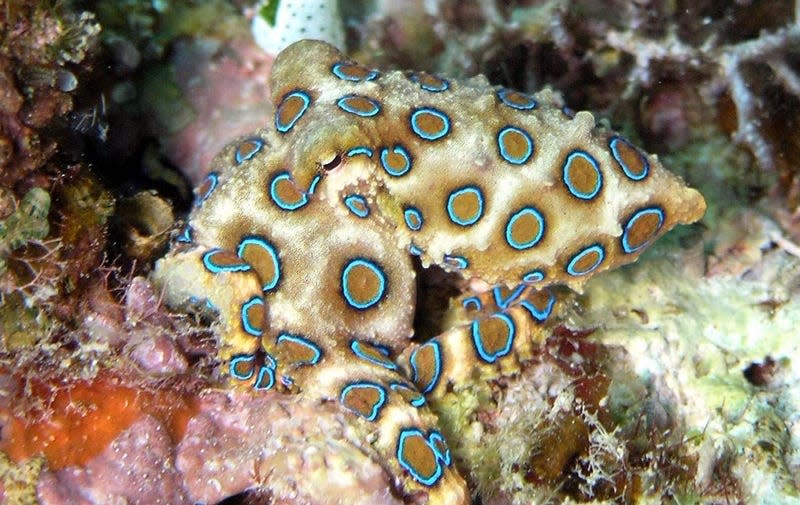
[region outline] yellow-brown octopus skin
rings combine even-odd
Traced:
[[[219,356],[230,379],[260,390],[273,389],[341,403],[397,478],[399,491],[406,495],[424,494],[430,504],[468,504],[470,496],[425,400],[459,381],[514,372],[518,360],[528,357],[554,302],[546,287],[561,283],[577,288],[596,273],[634,261],[644,249],[673,226],[697,221],[705,211],[704,199],[658,162],[613,132],[596,128],[590,112],[565,113],[548,92],[531,95],[489,85],[483,77],[459,81],[420,72],[383,72],[358,65],[324,42],[304,40],[285,49],[273,66],[272,89],[276,110],[273,124],[226,148],[216,159],[206,183],[197,190],[197,202],[186,227],[167,256],[158,262],[153,274],[172,306],[203,300],[218,313]],[[435,264],[493,289],[462,299],[473,320],[426,342],[411,344],[416,285],[411,256],[418,255],[424,267]]]

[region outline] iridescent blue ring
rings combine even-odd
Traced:
[[[340,402],[346,409],[355,414],[362,417],[368,421],[375,421],[385,403],[387,398],[385,389],[381,385],[366,381],[361,381],[359,382],[351,383],[343,388],[340,394]],[[372,410],[368,416],[364,416],[359,411],[351,409],[345,404],[345,397],[352,389],[373,389],[379,392],[380,396],[378,401],[372,406]]]
[[[587,247],[575,254],[568,264],[566,268],[567,273],[573,276],[579,276],[589,274],[601,265],[605,258],[605,249],[599,244],[594,244]],[[579,271],[575,269],[575,265],[583,259],[586,254],[596,253],[598,257],[597,261],[589,267],[583,270]]]
[[[629,234],[632,227],[638,219],[647,214],[654,214],[658,216],[658,224],[655,229],[654,234],[663,226],[664,220],[664,212],[660,207],[654,206],[653,206],[640,209],[631,216],[625,225],[621,239],[622,248],[626,253],[630,254],[640,250],[647,246],[651,241],[653,237],[635,247],[632,247],[629,242]]]
[[[469,226],[478,222],[484,214],[484,199],[483,194],[479,187],[471,185],[468,185],[455,190],[450,194],[446,205],[446,209],[449,219],[455,224],[462,226]],[[458,196],[468,193],[473,194],[477,197],[478,207],[474,215],[464,219],[456,215],[454,208],[455,200]]]
[[[420,429],[414,427],[402,429],[399,434],[396,453],[396,458],[402,467],[407,470],[416,481],[426,486],[431,487],[441,478],[443,471],[439,457],[436,451]],[[436,467],[433,473],[427,477],[420,474],[413,464],[407,461],[404,456],[405,439],[412,436],[418,436],[424,439],[433,452],[436,462]]]
[[[412,382],[416,385],[419,375],[418,365],[416,362],[416,356],[422,349],[429,346],[433,348],[434,354],[434,373],[430,381],[420,392],[425,395],[432,391],[436,386],[441,377],[442,367],[442,357],[439,341],[432,340],[425,343],[416,348],[411,354],[409,359],[409,363],[412,369]]]
[[[265,305],[263,297],[258,296],[254,296],[242,304],[241,309],[241,318],[242,326],[245,332],[253,336],[259,337],[263,334],[263,329],[253,325],[249,316],[249,310],[254,306],[259,305],[263,306]]]
[[[223,272],[245,272],[250,270],[250,265],[243,261],[243,262],[230,265],[218,265],[213,262],[213,256],[223,251],[219,248],[213,248],[202,255],[202,262],[205,268],[211,273],[216,274]]]
[[[309,94],[300,90],[295,90],[288,93],[281,99],[281,103],[277,108],[275,114],[275,125],[277,130],[281,133],[285,133],[292,129],[297,122],[304,114],[308,109],[311,102],[311,98]],[[282,124],[280,121],[280,116],[281,110],[286,100],[295,96],[300,98],[303,102],[303,105],[298,113],[286,124]]]
[[[272,200],[277,206],[283,210],[292,211],[299,209],[306,205],[309,201],[307,192],[302,194],[302,198],[295,202],[285,202],[278,196],[276,188],[278,183],[283,180],[291,180],[291,175],[287,172],[281,172],[273,178],[270,184],[270,196]],[[318,178],[312,181],[311,190],[315,189],[316,182],[318,182]]]
[[[259,138],[251,138],[245,140],[237,146],[234,157],[237,165],[249,160],[253,157],[259,152],[260,152],[264,145],[264,141]],[[241,144],[247,142],[252,142],[256,144],[256,148],[244,155],[240,152]]]
[[[352,307],[360,310],[364,310],[372,307],[381,301],[386,292],[386,275],[377,263],[363,258],[354,258],[348,262],[342,271],[341,278],[341,283],[342,293],[348,304]],[[376,275],[379,280],[379,290],[371,297],[365,301],[357,301],[353,296],[349,287],[349,275],[352,269],[357,266],[364,266]]]
[[[505,238],[507,243],[513,248],[517,250],[523,250],[528,249],[538,244],[544,236],[545,228],[545,222],[544,217],[540,211],[533,207],[524,207],[513,214],[512,214],[507,223],[505,230]],[[513,239],[513,227],[517,220],[526,215],[532,215],[538,221],[539,227],[538,232],[534,237],[527,241],[523,242],[518,242]]]
[[[619,136],[614,136],[609,141],[609,147],[615,160],[628,178],[635,181],[640,181],[647,177],[650,167],[648,158],[640,152],[631,143]],[[641,160],[643,167],[641,173],[637,174],[631,171],[631,170],[624,161],[619,151],[618,143],[620,142],[625,143],[627,147],[637,152]]]
[[[599,164],[591,155],[584,151],[580,150],[574,150],[569,153],[563,166],[563,181],[572,195],[582,200],[590,200],[597,196],[601,189],[603,180],[602,173],[600,169]],[[585,192],[578,189],[573,183],[570,172],[573,160],[578,157],[583,158],[593,167],[596,175],[596,182],[591,191]]]
[[[404,210],[404,220],[407,227],[412,231],[418,231],[422,229],[424,222],[423,216],[421,212],[415,207],[411,206],[407,206]]]
[[[337,102],[337,106],[341,109],[349,113],[362,117],[373,117],[379,113],[381,109],[380,103],[374,99],[365,96],[353,94],[342,96]],[[362,110],[354,107],[347,103],[348,100],[353,98],[366,100],[373,108],[370,110]]]
[[[367,218],[371,212],[366,198],[361,195],[355,194],[346,196],[343,200],[343,202],[348,209],[356,216],[360,218]]]
[[[416,135],[425,140],[433,141],[438,140],[445,136],[450,132],[451,122],[447,114],[433,107],[421,107],[413,110],[410,117],[411,128]],[[418,124],[419,116],[422,114],[430,114],[442,120],[443,124],[443,128],[436,132],[430,133],[421,129]]]
[[[533,154],[534,146],[534,142],[530,135],[524,130],[518,127],[512,126],[506,126],[497,133],[497,142],[500,155],[507,162],[514,165],[520,165],[525,163],[530,159]],[[527,143],[526,150],[521,156],[512,156],[508,151],[504,143],[504,137],[510,133],[516,133],[521,135]]]
[[[503,347],[496,351],[491,353],[487,352],[483,344],[482,336],[480,334],[480,327],[478,319],[473,321],[471,327],[471,333],[474,346],[480,358],[487,363],[493,363],[498,359],[503,357],[509,354],[512,348],[515,337],[516,329],[514,322],[509,316],[503,313],[497,313],[490,317],[500,319],[505,323],[508,329],[507,341]]]
[[[384,356],[384,359],[380,359],[366,353],[361,349],[362,343],[357,340],[353,339],[350,344],[350,347],[353,353],[358,357],[376,365],[380,366],[389,370],[397,370],[397,366],[389,357],[389,350],[384,347],[372,344],[368,344],[380,354]]]
[[[255,355],[236,355],[231,358],[229,365],[229,372],[232,377],[236,379],[245,381],[253,377],[255,368],[251,367],[246,374],[240,374],[237,370],[237,365],[241,363],[250,363],[255,361]]]
[[[523,308],[527,310],[531,316],[535,320],[540,323],[545,321],[549,317],[552,312],[556,299],[552,292],[548,291],[548,300],[547,305],[543,309],[539,309],[528,300],[523,300],[520,304]]]
[[[342,67],[347,66],[358,66],[360,65],[350,62],[336,62],[331,68],[331,72],[339,79],[352,82],[361,82],[375,80],[379,74],[375,69],[370,69],[364,77],[357,77],[347,74],[342,71]]]
[[[285,341],[295,343],[311,349],[314,355],[310,360],[302,362],[299,364],[308,365],[316,365],[322,359],[322,351],[317,344],[302,336],[283,332],[276,339],[276,343],[279,344]]]
[[[504,104],[517,110],[531,110],[537,107],[537,101],[532,97],[524,93],[504,88],[502,88],[497,91],[497,98]],[[521,104],[512,101],[506,96],[510,93],[514,93],[528,99],[527,103]]]
[[[246,247],[249,245],[256,245],[266,250],[272,262],[275,274],[273,279],[269,280],[262,286],[262,290],[265,292],[272,290],[277,286],[281,278],[281,264],[277,249],[270,243],[263,238],[258,236],[247,236],[242,239],[237,248],[237,255],[242,258]]]
[[[382,148],[380,154],[381,165],[388,174],[394,177],[400,177],[408,173],[412,166],[412,158],[408,151],[402,145],[395,145],[391,150],[388,148]],[[405,162],[404,166],[398,169],[395,168],[389,165],[387,158],[390,152],[399,155],[404,158]]]

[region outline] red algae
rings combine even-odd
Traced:
[[[101,452],[121,433],[145,415],[153,416],[164,424],[173,440],[178,441],[183,438],[189,419],[198,412],[197,400],[177,390],[161,389],[144,389],[127,384],[112,372],[101,372],[95,379],[67,381],[59,377],[29,381],[26,394],[13,403],[23,406],[21,411],[3,413],[10,417],[0,444],[0,449],[6,452],[13,461],[20,462],[40,454],[44,455],[51,469],[55,470],[76,465],[84,465]]]

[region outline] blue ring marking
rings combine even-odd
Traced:
[[[415,256],[422,256],[423,252],[423,250],[414,244],[412,242],[408,247],[409,253]]]
[[[308,361],[304,361],[299,364],[306,365],[316,365],[322,359],[322,350],[313,342],[301,336],[283,332],[276,337],[276,343],[279,344],[284,341],[292,342],[309,348],[314,352],[314,356]]]
[[[659,217],[659,222],[655,230],[654,234],[660,230],[664,222],[664,211],[659,207],[654,206],[643,208],[634,213],[628,220],[625,226],[621,239],[622,248],[628,254],[633,253],[646,247],[652,241],[652,237],[638,246],[636,247],[631,247],[628,239],[628,235],[633,224],[642,216],[648,214],[655,214]]]
[[[295,90],[286,94],[281,100],[281,104],[277,108],[275,114],[275,125],[277,130],[281,133],[285,133],[289,131],[304,114],[308,109],[311,102],[311,97],[305,92],[299,90]],[[281,109],[287,99],[294,96],[300,97],[304,103],[304,105],[298,113],[289,123],[284,125],[280,123],[280,115]]]
[[[193,239],[192,234],[193,236],[193,231],[191,226],[187,224],[183,229],[181,233],[176,237],[175,241],[181,243],[192,243]]]
[[[312,180],[307,191],[306,190],[305,196],[312,195],[315,191],[318,184],[321,181],[322,177],[321,175],[316,175]]]
[[[206,180],[209,182],[209,189],[202,195],[198,197],[196,205],[200,205],[202,203],[207,200],[217,187],[219,183],[219,175],[215,172],[211,172],[207,174]]]
[[[420,88],[427,91],[432,92],[440,92],[445,91],[449,89],[450,85],[449,81],[437,75],[429,74],[433,78],[442,82],[439,86],[434,86],[420,82],[419,73],[415,72],[410,75],[409,78],[412,82],[419,84]]]
[[[615,160],[621,168],[627,177],[635,181],[640,181],[648,176],[650,167],[649,160],[635,147],[629,142],[623,138],[618,136],[614,136],[609,141],[609,147]],[[640,175],[632,172],[629,167],[625,164],[619,151],[618,145],[619,141],[627,145],[627,147],[637,152],[643,163],[643,169]]]
[[[372,69],[369,70],[366,76],[362,77],[357,77],[345,74],[341,69],[344,66],[361,66],[357,64],[349,62],[336,62],[331,68],[331,72],[339,79],[352,82],[361,82],[375,80],[379,74],[376,70]]]
[[[349,113],[362,117],[373,117],[379,113],[381,109],[379,102],[371,98],[361,95],[349,94],[340,98],[336,103],[339,108]],[[357,98],[365,100],[372,105],[373,109],[369,111],[364,111],[355,108],[347,104],[347,99]]]
[[[253,336],[259,337],[263,334],[263,329],[252,326],[248,313],[251,308],[256,305],[265,305],[263,298],[257,295],[252,297],[241,305],[241,320],[244,331]]]
[[[420,392],[425,395],[432,391],[436,386],[441,377],[442,365],[442,359],[440,345],[438,341],[428,341],[415,349],[412,353],[409,359],[409,363],[412,369],[412,382],[417,385],[418,373],[418,368],[416,362],[417,353],[426,346],[430,346],[434,348],[435,372],[429,384],[424,387]]]
[[[575,115],[575,111],[569,107],[564,105],[561,109],[562,113],[569,119],[574,119]]]
[[[443,261],[445,265],[455,269],[462,270],[468,268],[469,262],[465,257],[457,255],[451,255],[447,254],[443,256]]]
[[[528,300],[524,300],[519,304],[527,310],[534,319],[538,322],[544,322],[551,314],[556,301],[556,299],[552,292],[548,291],[548,301],[546,307],[543,309],[539,309]]]
[[[520,128],[512,126],[506,126],[497,133],[497,142],[500,154],[503,159],[509,163],[516,165],[520,165],[525,163],[530,159],[533,154],[534,146],[533,138],[524,130]],[[513,157],[506,149],[503,140],[506,135],[512,132],[518,133],[523,136],[527,142],[527,151],[520,157]]]
[[[505,238],[507,243],[513,248],[517,250],[524,250],[533,247],[541,241],[545,231],[545,222],[544,217],[539,210],[533,207],[524,207],[513,214],[506,225],[505,232]],[[514,240],[512,230],[513,226],[519,218],[523,217],[525,215],[533,215],[537,220],[539,224],[539,229],[537,235],[529,241],[520,243]]]
[[[237,355],[231,358],[229,365],[229,372],[232,377],[236,379],[245,381],[253,377],[254,373],[254,369],[252,366],[246,374],[239,374],[237,371],[237,365],[240,363],[249,363],[255,361],[255,355]]]
[[[350,384],[343,388],[340,394],[340,402],[346,409],[355,414],[362,417],[368,421],[375,421],[379,414],[381,408],[385,405],[387,397],[386,392],[382,386],[371,382],[363,381]],[[351,390],[357,388],[369,388],[377,390],[380,394],[380,400],[373,405],[372,410],[369,416],[364,416],[356,410],[350,409],[344,402],[346,394]]]
[[[346,156],[353,157],[359,155],[365,155],[371,158],[374,152],[369,148],[365,146],[357,146],[347,151]]]
[[[584,151],[576,149],[569,153],[563,167],[563,173],[562,175],[563,181],[573,196],[583,200],[591,200],[598,194],[602,187],[603,177],[599,167],[599,163],[590,155]],[[572,162],[576,157],[580,157],[589,162],[594,169],[597,176],[597,180],[594,188],[589,192],[582,192],[576,188],[573,184],[569,173]]]
[[[387,148],[382,148],[380,154],[381,165],[388,174],[395,177],[399,177],[408,173],[412,165],[412,158],[406,149],[400,145],[395,145],[391,151],[392,153],[402,156],[405,160],[405,165],[401,168],[399,170],[392,167],[388,164],[386,159],[390,152],[390,150]]]
[[[385,360],[379,360],[372,356],[365,353],[361,348],[362,343],[354,339],[351,342],[350,347],[353,353],[358,357],[376,365],[380,366],[389,370],[397,370],[397,366],[389,357],[389,350],[381,346],[370,344],[370,346],[377,350],[381,354],[385,355]]]
[[[298,202],[288,203],[281,200],[277,194],[276,187],[279,182],[283,180],[291,180],[291,175],[287,172],[281,172],[273,178],[270,184],[270,196],[272,200],[277,206],[283,210],[292,211],[296,210],[304,206],[308,203],[308,195],[304,192],[302,197]]]
[[[432,430],[428,436],[429,444],[433,449],[437,457],[446,466],[450,466],[452,459],[450,450],[443,435],[439,431]],[[443,454],[439,448],[439,444],[444,446],[445,451]]]
[[[365,218],[369,216],[370,212],[367,199],[360,195],[355,194],[346,196],[343,200],[346,207],[356,216],[360,218]],[[359,207],[360,203],[363,207]]]
[[[443,137],[450,132],[451,122],[448,116],[443,112],[437,109],[430,107],[423,107],[421,108],[414,109],[410,117],[410,123],[413,131],[416,135],[425,140],[434,141]],[[439,118],[443,121],[444,125],[443,129],[437,132],[430,134],[421,130],[417,124],[418,116],[424,113],[429,113]]]
[[[474,224],[482,218],[484,211],[484,198],[481,190],[476,186],[468,185],[454,191],[449,195],[446,209],[449,219],[455,224],[462,226],[469,226]],[[455,215],[454,208],[453,210],[454,200],[463,193],[471,193],[476,195],[478,200],[478,209],[474,216],[464,220]]]
[[[250,270],[250,265],[245,262],[231,265],[217,265],[213,263],[212,256],[223,251],[219,248],[208,250],[202,257],[202,261],[205,268],[211,273],[216,274],[223,272],[245,272]]]
[[[478,310],[478,311],[482,309],[482,304],[480,300],[476,295],[471,297],[465,298],[462,302],[462,307],[467,310]],[[469,305],[474,305],[474,309],[470,309]]]
[[[585,275],[593,271],[602,264],[605,258],[605,251],[600,244],[594,244],[587,247],[577,253],[569,262],[566,268],[568,275],[577,276]],[[581,261],[585,255],[592,253],[593,252],[598,253],[598,260],[590,267],[582,271],[575,270],[575,264]]]
[[[480,334],[479,321],[474,319],[471,326],[471,332],[473,343],[481,359],[488,363],[493,363],[498,359],[503,357],[509,354],[512,348],[515,337],[516,329],[513,320],[507,315],[503,313],[496,313],[490,317],[502,319],[508,328],[508,337],[505,346],[499,350],[491,354],[486,351],[483,345],[482,338]]]
[[[497,91],[497,98],[504,104],[516,110],[531,110],[537,107],[537,103],[535,99],[527,94],[504,88],[502,88]],[[527,98],[528,102],[524,104],[513,102],[506,96],[510,93],[514,93],[520,96]]]
[[[390,383],[390,388],[394,391],[399,393],[401,389],[406,391],[412,394],[413,398],[409,402],[413,407],[419,408],[425,405],[426,401],[425,397],[421,394],[415,389],[402,383],[396,382]]]
[[[237,249],[237,255],[243,258],[244,251],[247,246],[252,244],[262,247],[267,251],[271,258],[275,275],[273,279],[262,286],[262,290],[265,292],[272,290],[277,286],[282,277],[281,264],[277,249],[263,238],[255,236],[249,236],[242,239]]]
[[[511,292],[508,297],[504,299],[502,296],[501,287],[497,286],[493,288],[493,296],[496,304],[500,309],[505,309],[519,297],[526,287],[524,284],[520,284],[513,290]]]
[[[237,165],[242,163],[252,158],[261,151],[264,145],[264,140],[257,138],[251,138],[245,140],[237,146],[234,157]],[[250,142],[256,144],[256,147],[250,152],[244,155],[240,151],[241,145]]]
[[[396,458],[402,467],[408,471],[415,480],[424,485],[430,487],[436,483],[442,475],[443,471],[439,457],[436,451],[420,429],[412,427],[401,430],[398,438],[396,454]],[[403,458],[405,439],[411,436],[419,436],[425,439],[426,443],[432,450],[436,459],[436,469],[433,474],[427,477],[420,475],[411,463],[408,462]]]
[[[342,293],[348,304],[352,307],[360,310],[364,310],[372,307],[382,300],[386,292],[386,278],[385,274],[379,266],[374,262],[361,258],[356,258],[349,261],[343,270],[341,276],[341,283]],[[354,299],[348,286],[348,276],[351,270],[357,266],[365,266],[379,278],[380,285],[377,293],[365,302],[359,302]]]
[[[522,282],[527,283],[536,283],[540,282],[545,279],[545,273],[539,269],[535,269],[523,275]]]
[[[418,231],[423,228],[424,222],[423,215],[417,208],[412,206],[407,206],[404,211],[404,221],[408,228],[412,231]]]
[[[273,357],[266,354],[265,363],[260,367],[258,376],[253,386],[254,390],[262,391],[271,389],[275,384],[275,370],[277,365]],[[265,375],[268,380],[264,384]]]

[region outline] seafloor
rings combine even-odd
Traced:
[[[417,503],[398,494],[394,481],[333,403],[311,403],[275,393],[259,395],[226,389],[219,380],[213,320],[170,312],[147,277],[155,260],[164,254],[191,207],[191,187],[201,182],[216,151],[271,118],[267,78],[276,52],[288,41],[306,37],[326,38],[369,66],[420,69],[458,78],[484,73],[492,83],[528,92],[550,86],[575,110],[588,110],[647,149],[704,195],[709,207],[701,222],[671,231],[636,263],[592,279],[582,294],[559,290],[558,322],[534,359],[503,379],[465,385],[432,405],[477,504],[577,503],[800,504],[800,5],[787,0],[491,1],[424,0],[332,2],[216,0],[121,0],[87,1],[0,0],[0,501],[10,504],[150,504],[159,503],[340,504]],[[434,334],[452,293],[438,271],[419,271],[418,333]]]

